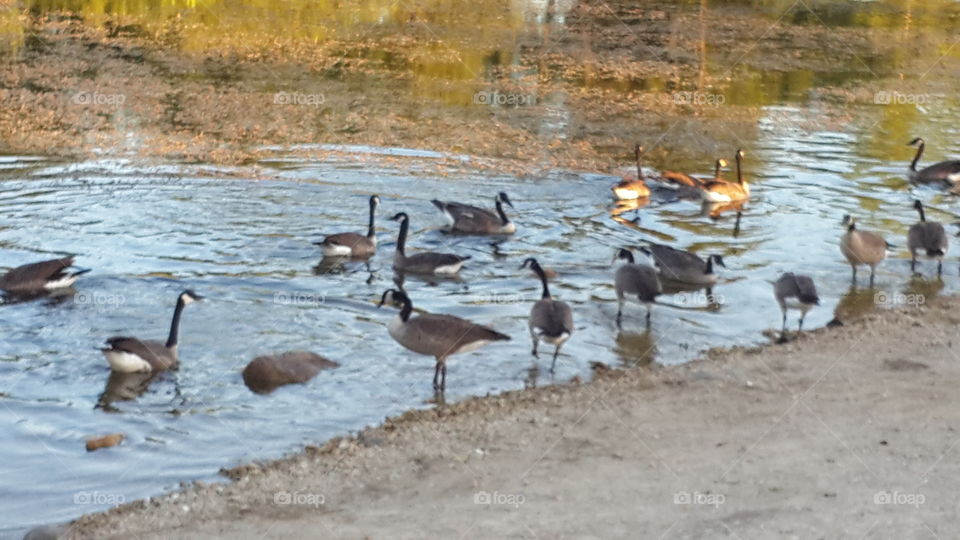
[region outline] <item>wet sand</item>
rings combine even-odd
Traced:
[[[384,424],[285,459],[223,471],[234,481],[225,485],[200,485],[77,520],[69,531],[77,538],[238,538],[488,538],[954,538],[960,533],[955,516],[960,434],[960,363],[952,340],[959,322],[957,298],[944,298],[917,308],[876,312],[838,328],[816,330],[789,344],[705,353],[699,361],[677,367],[610,370],[599,367],[593,382],[564,384],[480,398],[388,419]]]

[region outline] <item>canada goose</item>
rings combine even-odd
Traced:
[[[509,218],[503,210],[504,202],[513,209],[513,205],[506,192],[499,192],[495,198],[495,213],[488,210],[469,205],[453,202],[447,202],[436,200],[430,200],[444,215],[449,222],[449,229],[453,232],[476,234],[513,234],[516,230],[516,226]]]
[[[380,198],[376,195],[369,197],[369,222],[366,236],[352,232],[340,233],[326,236],[322,241],[313,243],[319,245],[324,256],[331,257],[368,257],[375,254],[377,245],[374,227],[375,221],[375,213],[380,203]]]
[[[637,174],[637,179],[625,178],[610,188],[618,200],[633,200],[645,198],[650,196],[650,190],[646,184],[641,165],[641,155],[644,149],[640,144],[636,144],[634,149],[636,162]]]
[[[623,305],[627,299],[627,295],[636,296],[638,301],[647,306],[646,323],[650,324],[652,305],[658,295],[662,293],[662,286],[654,268],[644,264],[636,264],[632,253],[627,249],[619,248],[614,257],[614,261],[623,260],[627,262],[617,269],[614,282],[618,304],[617,323],[618,328],[621,328],[622,313]]]
[[[492,329],[452,315],[432,314],[424,313],[411,317],[413,304],[405,292],[394,289],[389,289],[383,293],[378,308],[388,302],[401,306],[401,312],[389,323],[388,330],[391,337],[405,348],[420,354],[434,356],[436,360],[433,388],[442,392],[445,388],[446,368],[445,361],[451,355],[473,351],[491,342],[510,340],[510,337]]]
[[[849,215],[845,215],[842,222],[847,228],[847,233],[841,237],[840,250],[852,268],[852,280],[855,287],[857,268],[860,264],[870,266],[870,287],[874,286],[875,268],[885,259],[887,254],[888,244],[882,236],[874,232],[857,230],[854,219]]]
[[[717,283],[718,277],[714,270],[714,264],[726,268],[721,255],[709,255],[705,261],[692,252],[681,250],[665,245],[649,242],[648,246],[640,249],[654,259],[654,264],[658,271],[660,278],[689,284],[709,286]]]
[[[320,370],[338,367],[337,363],[309,351],[291,351],[276,355],[257,356],[243,369],[242,376],[245,384],[255,393],[266,394],[283,385],[307,382],[315,376]]]
[[[721,176],[721,169],[727,166],[727,161],[722,158],[716,159],[714,174],[713,178],[699,178],[679,172],[667,171],[663,171],[662,176],[668,186],[672,185],[672,187],[683,186],[697,189],[702,188],[705,183],[713,181],[723,180]]]
[[[74,263],[74,259],[71,255],[60,259],[49,260],[25,265],[12,269],[0,278],[0,289],[12,295],[35,295],[58,289],[68,288],[76,282],[79,276],[91,270],[85,269],[69,271]]]
[[[914,272],[918,251],[923,251],[927,257],[938,259],[938,276],[942,274],[942,261],[949,247],[948,239],[943,226],[939,223],[926,221],[924,208],[920,200],[914,200],[914,207],[919,213],[920,221],[909,228],[907,237],[908,247],[912,257],[911,264],[911,271]]]
[[[109,347],[101,350],[114,371],[125,373],[159,371],[178,368],[177,348],[179,327],[182,310],[187,305],[204,298],[191,290],[184,290],[178,297],[166,343],[150,340],[142,340],[132,337],[119,336],[110,338],[105,341]]]
[[[748,183],[743,177],[742,172],[742,161],[744,154],[743,149],[738,149],[735,155],[737,174],[737,182],[731,182],[718,178],[703,183],[701,192],[704,200],[710,202],[730,202],[744,200],[750,197],[750,191]]]
[[[815,306],[820,304],[815,284],[809,276],[793,274],[789,272],[783,274],[774,284],[774,294],[783,314],[781,339],[785,341],[787,310],[792,309],[798,309],[801,313],[797,332],[802,331],[803,321],[806,313]]]
[[[908,145],[917,147],[916,155],[910,165],[909,172],[911,180],[917,183],[924,183],[943,182],[949,185],[960,183],[960,160],[949,160],[938,162],[919,171],[916,168],[925,148],[925,141],[921,138],[914,138]]]
[[[542,298],[533,305],[529,317],[529,327],[533,343],[532,354],[538,358],[538,343],[542,341],[555,346],[550,372],[554,371],[556,361],[560,348],[570,337],[574,329],[571,307],[565,302],[553,299],[549,291],[546,272],[534,258],[527,258],[522,264],[521,269],[528,267],[536,273],[542,284]]]
[[[396,271],[414,274],[425,274],[452,275],[458,273],[465,262],[471,258],[470,256],[462,256],[431,252],[422,252],[409,256],[405,256],[405,245],[409,227],[409,216],[401,211],[389,219],[395,221],[400,221],[400,228],[393,266]]]

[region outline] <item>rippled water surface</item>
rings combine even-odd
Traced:
[[[66,161],[42,157],[0,157],[0,270],[71,252],[89,272],[65,298],[0,306],[0,422],[5,440],[0,452],[0,534],[13,535],[34,524],[63,521],[125,500],[154,495],[189,480],[217,480],[220,467],[276,456],[374,423],[412,407],[430,407],[433,360],[406,351],[390,339],[385,326],[396,311],[375,308],[381,293],[394,285],[390,264],[397,227],[385,218],[404,210],[412,219],[411,249],[441,250],[473,256],[459,281],[406,280],[405,287],[419,309],[468,317],[511,335],[512,339],[450,361],[447,400],[590,376],[589,362],[678,364],[712,346],[762,344],[781,319],[769,285],[784,270],[812,274],[820,288],[822,305],[807,316],[810,329],[884,305],[958,291],[957,258],[951,254],[943,281],[929,278],[934,265],[922,264],[926,278],[910,278],[904,235],[917,218],[910,204],[915,197],[928,204],[928,218],[956,222],[960,202],[937,189],[910,187],[904,174],[913,151],[904,144],[916,135],[928,139],[926,163],[960,154],[960,112],[955,96],[931,96],[928,106],[851,104],[849,125],[823,125],[818,83],[846,76],[848,65],[836,73],[765,72],[731,82],[729,104],[751,104],[758,108],[759,128],[748,140],[731,135],[748,153],[744,171],[753,182],[753,197],[739,218],[731,211],[712,218],[693,202],[657,200],[635,211],[615,207],[610,200],[611,176],[558,170],[535,179],[488,173],[438,175],[436,153],[380,148],[343,148],[337,159],[280,158],[258,164],[276,173],[260,181],[251,170],[188,166],[149,166],[137,161]],[[723,257],[727,264],[715,292],[723,305],[711,310],[698,290],[664,295],[646,332],[641,307],[628,306],[623,332],[616,329],[610,262],[614,246],[639,246],[645,239]],[[114,382],[99,349],[106,337],[123,333],[163,339],[178,291],[193,288],[209,300],[186,308],[181,335],[181,369],[139,386]],[[548,353],[533,361],[525,320],[540,285],[518,266],[530,255],[559,273],[551,292],[574,305],[576,331],[550,377]],[[239,372],[253,356],[293,349],[310,349],[340,363],[342,367],[264,397],[245,388]],[[507,239],[446,235],[436,229],[443,221],[428,199],[439,198],[490,206],[499,190],[510,194],[519,233]],[[876,290],[851,291],[849,268],[838,252],[841,216],[849,213],[899,247],[878,273]],[[382,249],[368,264],[323,265],[313,242],[326,233],[364,229],[369,194],[383,197],[377,229]],[[867,17],[817,8],[827,25],[898,27],[903,2],[871,3]],[[87,454],[86,437],[115,432],[127,434],[119,448]],[[715,155],[677,165],[705,175]],[[443,68],[412,70],[443,87]],[[479,70],[490,50],[465,60]],[[742,2],[774,12],[778,2]],[[902,59],[871,60],[891,69]],[[212,3],[210,9],[228,9],[232,3]],[[556,118],[571,112],[548,109]],[[359,20],[378,20],[372,11]]]

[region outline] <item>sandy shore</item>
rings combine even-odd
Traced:
[[[839,328],[818,330],[791,344],[708,352],[698,362],[671,368],[598,369],[594,380],[487,397],[387,420],[384,425],[280,461],[242,467],[226,472],[235,481],[225,485],[202,485],[77,520],[69,532],[81,538],[324,538],[957,538],[960,526],[956,519],[960,410],[960,364],[952,339],[958,322],[957,299],[939,299],[919,308],[875,313]]]

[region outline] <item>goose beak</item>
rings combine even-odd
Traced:
[[[193,299],[195,300],[193,301],[202,301],[206,299],[206,297],[199,295],[194,295]]]

